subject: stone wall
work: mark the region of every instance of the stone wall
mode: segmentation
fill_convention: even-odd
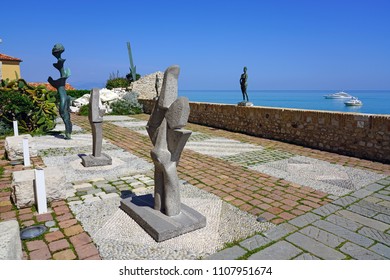
[[[319,111],[264,107],[248,107],[220,104],[190,102],[191,111],[189,121],[194,123],[267,138],[332,152],[386,163],[390,163],[390,115],[375,115]],[[150,113],[153,107],[153,100],[140,100],[146,113]]]

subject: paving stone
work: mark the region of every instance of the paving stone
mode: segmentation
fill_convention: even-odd
[[[262,233],[265,236],[270,239],[274,241],[278,240],[283,237],[296,230],[297,230],[297,227],[287,223],[283,223],[285,224],[281,224],[267,231]]]
[[[69,248],[69,242],[65,239],[60,239],[62,240],[55,241],[51,243],[48,245],[51,252],[54,252],[62,250]]]
[[[67,198],[67,202],[79,201],[81,199],[79,197],[75,196],[73,197],[71,197]]]
[[[381,199],[388,201],[390,201],[390,196],[384,195],[377,193],[373,194],[373,196],[374,196]]]
[[[73,260],[77,258],[73,251],[70,249],[66,249],[68,250],[65,250],[58,252],[54,254],[53,255],[53,259],[56,260]]]
[[[366,227],[364,227],[357,232],[370,238],[378,241],[385,244],[390,246],[390,235],[378,230],[372,228]]]
[[[368,196],[372,194],[373,192],[372,190],[362,189],[359,190],[352,193],[351,192],[351,196],[353,196],[359,198],[363,198]]]
[[[369,248],[371,250],[385,258],[390,259],[390,247],[382,244],[380,243],[378,243]]]
[[[340,260],[345,258],[346,256],[342,254],[334,249],[327,246],[309,237],[298,232],[296,232],[286,238],[286,240],[311,253],[323,259],[328,260]]]
[[[382,205],[379,205],[375,203],[370,202],[365,199],[365,200],[360,201],[356,204],[354,205],[358,205],[365,208],[375,211],[385,214],[390,215],[390,208]]]
[[[374,242],[374,241],[364,236],[339,226],[324,220],[320,220],[315,222],[314,221],[313,225],[338,236],[355,243],[365,247],[367,247],[371,246]]]
[[[367,186],[364,187],[364,189],[375,192],[384,188],[384,185],[378,184],[379,183],[375,183],[371,184]]]
[[[223,250],[207,257],[206,259],[209,260],[234,260],[244,255],[247,251],[246,251],[242,248],[238,246],[234,246]]]
[[[308,253],[304,253],[300,255],[297,257],[293,259],[295,260],[320,260],[320,259],[313,255]]]
[[[390,201],[380,201],[382,202],[378,202],[378,204],[387,208],[388,209],[390,209]]]
[[[72,201],[68,203],[70,206],[74,205],[78,205],[83,204],[83,201],[81,200],[75,200],[77,201]]]
[[[75,225],[64,229],[64,232],[66,236],[73,236],[80,233],[84,231],[82,227],[80,226],[82,225]]]
[[[331,203],[330,203],[313,210],[312,212],[321,216],[327,216],[341,209],[341,207],[333,204]]]
[[[256,235],[241,242],[240,241],[240,246],[241,246],[250,251],[263,246],[271,242],[272,242],[272,240],[260,235]]]
[[[59,230],[59,228],[57,227],[51,227],[53,228],[49,228],[49,232],[54,232]]]
[[[104,200],[115,198],[119,198],[119,195],[116,193],[111,193],[109,194],[105,194],[101,196],[101,199]]]
[[[347,210],[367,217],[372,217],[374,216],[379,213],[373,210],[369,209],[356,205],[352,205],[347,208]]]
[[[371,251],[364,248],[353,243],[347,242],[347,243],[343,245],[340,249],[344,253],[349,255],[353,258],[359,260],[381,260],[385,259],[385,258]]]
[[[46,213],[42,214],[36,215],[36,220],[39,222],[44,222],[52,220],[53,218],[51,213]]]
[[[345,239],[328,232],[312,226],[308,226],[300,230],[299,232],[303,234],[330,247],[335,248],[345,241]]]
[[[382,185],[386,186],[390,185],[390,181],[387,177],[386,179],[384,179],[377,181],[377,183]]]
[[[373,217],[373,218],[377,220],[381,221],[387,224],[390,224],[390,215],[380,214],[377,215]]]
[[[45,234],[45,236],[44,237],[46,241],[50,243],[50,242],[58,240],[64,238],[64,236],[62,232],[60,231],[54,231],[56,232],[52,232]]]
[[[30,252],[30,254],[29,255],[31,260],[47,260],[51,258],[51,254],[47,246],[46,247]]]
[[[26,242],[27,249],[30,251],[32,251],[37,250],[42,248],[46,248],[47,246],[45,242],[41,240],[33,240],[35,241],[30,241]]]
[[[47,221],[46,223],[45,221],[45,226],[49,228],[52,227],[54,227],[56,225],[55,221]]]
[[[331,215],[326,218],[326,221],[328,221],[336,225],[343,227],[352,231],[355,231],[362,227],[362,225],[360,224],[343,217],[335,214]]]
[[[321,219],[321,216],[316,215],[312,213],[307,213],[305,214],[300,216],[296,218],[289,221],[289,223],[290,223],[298,227],[302,227],[307,226],[307,225],[312,223],[317,220]]]
[[[87,195],[92,194],[96,194],[100,192],[102,192],[102,190],[100,189],[93,189],[88,191],[87,190]]]
[[[289,260],[293,258],[302,253],[302,250],[283,240],[282,240],[252,255],[247,259],[250,260]]]
[[[95,197],[91,194],[88,194],[86,195],[81,196],[81,199],[84,200]]]
[[[74,236],[70,237],[70,240],[74,246],[75,247],[81,246],[89,243],[93,241],[92,240],[89,235],[85,232],[83,232]]]
[[[102,200],[98,197],[91,197],[93,198],[88,198],[83,201],[85,203],[91,203],[99,201],[100,201]]]
[[[381,231],[385,231],[390,228],[390,225],[382,222],[371,219],[355,213],[345,210],[341,210],[337,212],[339,214],[346,218],[357,222],[361,224]]]
[[[345,196],[338,199],[332,202],[334,204],[339,205],[344,207],[349,205],[357,201],[358,199],[359,201],[359,198],[351,196],[347,195],[349,196]]]
[[[78,191],[82,191],[82,189],[88,189],[92,188],[92,184],[90,183],[84,183],[80,184],[77,184],[73,185],[73,188],[77,190]]]

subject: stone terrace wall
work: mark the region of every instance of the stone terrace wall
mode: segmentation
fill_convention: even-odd
[[[206,103],[197,103],[191,102],[190,122],[247,134],[296,144],[304,146],[386,163],[390,163],[390,115],[377,115],[331,112],[263,107],[247,107],[231,105]],[[153,107],[153,100],[140,100],[144,105],[145,112],[150,113]]]

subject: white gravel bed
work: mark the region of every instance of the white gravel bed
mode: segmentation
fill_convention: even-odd
[[[288,181],[313,188],[333,195],[340,196],[347,194],[386,177],[385,175],[372,172],[356,168],[347,167],[303,156],[296,156],[291,158],[267,163],[253,166],[250,166],[249,168],[278,178],[282,178]]]
[[[91,236],[98,248],[102,258],[119,260],[130,259],[140,260],[145,259],[151,260],[156,259],[196,259],[205,257],[214,253],[223,248],[225,243],[245,238],[257,232],[262,232],[274,226],[273,224],[267,222],[263,223],[256,221],[256,217],[233,206],[223,201],[218,197],[186,183],[181,189],[182,202],[198,211],[206,217],[207,221],[206,227],[162,242],[156,242],[129,216],[119,208],[120,199],[114,199],[86,204],[72,205],[71,208],[77,219],[82,223],[83,227]]]

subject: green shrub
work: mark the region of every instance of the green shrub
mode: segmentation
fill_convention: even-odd
[[[89,114],[89,104],[88,104],[81,106],[79,111],[79,115],[86,116],[90,115]]]
[[[77,99],[81,97],[86,94],[89,94],[90,92],[90,90],[68,90],[66,91],[68,95],[68,96],[73,97],[71,98]]]
[[[6,122],[2,120],[0,120],[0,137],[11,135],[13,134],[13,127],[11,127],[11,124]]]
[[[108,89],[119,88],[128,88],[126,87],[130,86],[130,82],[125,78],[116,78],[114,79],[108,80],[106,84],[106,88]]]
[[[143,112],[143,109],[142,104],[139,103],[137,98],[138,94],[134,92],[129,92],[124,95],[123,98],[116,101],[110,104],[111,109],[112,109],[111,115],[128,115],[139,114]]]
[[[43,133],[55,128],[55,120],[57,116],[57,110],[55,102],[56,99],[54,94],[47,91],[44,86],[33,87],[27,84],[23,79],[18,79],[20,80],[6,81],[2,80],[0,84],[0,121],[6,124],[6,126],[11,126],[14,119],[18,121],[18,127],[21,132],[36,133]]]

